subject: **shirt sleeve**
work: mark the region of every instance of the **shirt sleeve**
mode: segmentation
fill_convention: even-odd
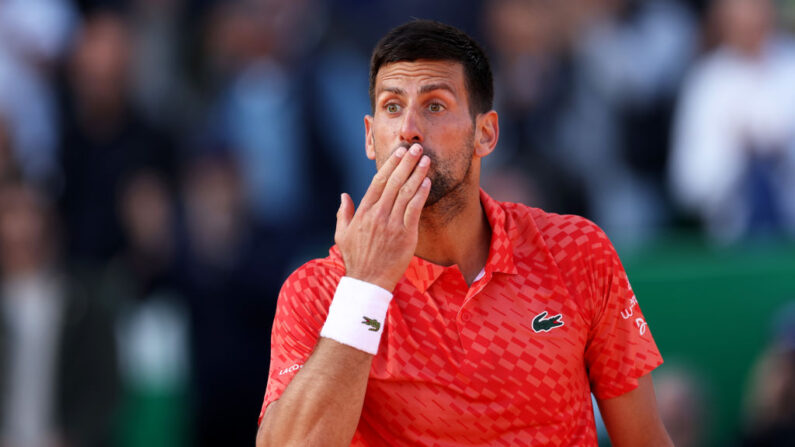
[[[257,423],[261,422],[268,405],[278,400],[291,380],[302,367],[313,351],[326,318],[337,285],[344,272],[325,260],[315,260],[304,265],[290,275],[283,285],[278,298],[276,311],[271,333],[271,354],[269,376],[263,404]]]
[[[592,307],[592,322],[585,354],[585,359],[592,391],[597,398],[604,399],[615,397],[637,388],[639,378],[651,371],[662,363],[662,358],[652,336],[647,322],[640,308],[623,267],[612,245],[605,234],[598,228],[592,234],[592,285],[591,291]]]

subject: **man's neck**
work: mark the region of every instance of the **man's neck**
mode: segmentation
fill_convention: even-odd
[[[488,257],[491,237],[491,229],[480,201],[479,190],[476,186],[466,190],[456,203],[445,202],[446,197],[423,211],[420,223],[418,244],[415,255],[436,264],[446,266],[457,265],[468,284],[472,284],[485,265]]]

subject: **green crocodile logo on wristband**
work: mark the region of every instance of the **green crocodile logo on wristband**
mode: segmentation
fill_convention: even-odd
[[[363,319],[362,324],[366,325],[370,327],[369,331],[373,331],[375,332],[379,331],[381,327],[381,323],[375,319],[372,319],[365,316],[363,316]]]

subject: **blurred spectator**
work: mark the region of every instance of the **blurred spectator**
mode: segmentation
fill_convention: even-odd
[[[795,302],[790,302],[775,313],[777,318],[773,340],[754,367],[751,386],[747,395],[747,424],[743,445],[750,447],[771,447],[795,445]]]
[[[709,409],[705,390],[706,385],[697,374],[686,368],[674,364],[661,367],[660,371],[654,373],[654,385],[658,408],[664,424],[675,446],[680,447],[697,447],[708,445],[706,434],[710,432]]]
[[[175,152],[169,138],[145,122],[130,103],[130,57],[132,44],[128,28],[121,16],[110,12],[97,12],[86,19],[77,37],[69,62],[64,115],[64,128],[61,143],[61,165],[63,172],[63,187],[60,198],[61,211],[65,224],[68,254],[78,260],[86,262],[105,262],[121,248],[122,238],[115,202],[121,181],[131,172],[145,166],[157,168],[168,174],[175,171]]]
[[[302,224],[313,224],[314,216],[323,215],[321,211],[328,201],[322,197],[331,197],[333,202],[338,196],[333,169],[321,160],[325,152],[319,142],[313,140],[313,127],[309,113],[328,106],[316,100],[305,88],[310,84],[306,57],[320,38],[318,2],[311,0],[237,0],[219,3],[211,12],[207,37],[209,68],[219,82],[218,92],[209,117],[217,145],[231,152],[240,167],[246,195],[253,217],[261,224],[284,230],[286,234],[295,234]]]
[[[117,257],[118,262],[125,264],[128,271],[133,274],[136,283],[140,285],[141,291],[137,295],[143,300],[152,290],[156,290],[162,285],[169,286],[173,281],[173,266],[176,249],[175,221],[171,191],[167,182],[160,173],[151,169],[143,169],[134,173],[126,180],[119,193],[118,208],[126,241],[125,248]]]
[[[699,447],[710,445],[706,436],[710,431],[710,412],[707,385],[698,374],[688,367],[666,360],[659,370],[655,370],[653,379],[657,406],[664,425],[675,447]],[[612,445],[594,396],[593,401],[599,446],[607,446]]]
[[[667,222],[669,211],[666,203],[663,185],[669,119],[674,98],[680,81],[692,57],[695,43],[695,23],[688,10],[677,0],[577,0],[564,17],[570,24],[563,28],[571,30],[575,70],[570,101],[559,129],[561,141],[559,155],[584,178],[592,217],[609,233],[630,241],[638,241],[650,237]]]
[[[484,188],[500,200],[518,200],[556,212],[586,214],[587,206],[581,177],[559,153],[561,144],[558,133],[565,107],[571,100],[572,66],[568,57],[563,30],[561,26],[563,3],[543,0],[493,0],[484,3],[485,26],[492,51],[491,57],[495,70],[496,108],[500,114],[500,146],[498,151],[484,161]]]
[[[663,183],[669,119],[678,85],[691,58],[695,39],[695,23],[688,9],[676,0],[616,0],[608,1],[572,0],[557,2],[542,0],[494,0],[485,3],[488,35],[495,67],[498,109],[501,115],[501,144],[493,159],[484,161],[484,182],[487,186],[507,168],[510,173],[522,169],[528,178],[515,184],[516,189],[530,188],[520,195],[531,197],[535,205],[561,212],[588,214],[610,233],[619,235],[625,242],[642,240],[651,235],[667,221],[669,213]]]
[[[119,322],[117,328],[121,370],[124,388],[123,414],[118,438],[120,447],[175,447],[186,444],[185,394],[188,376],[188,321],[187,313],[178,293],[174,269],[177,244],[175,229],[174,205],[168,185],[157,172],[145,169],[132,174],[124,183],[119,196],[119,210],[126,241],[124,250],[115,256],[104,274],[104,293],[116,297],[119,302]]]
[[[313,61],[312,82],[305,93],[307,97],[314,99],[324,107],[309,107],[311,113],[310,118],[318,136],[322,136],[315,139],[323,152],[321,153],[340,174],[342,191],[348,192],[357,203],[364,194],[375,172],[375,164],[364,155],[364,130],[363,117],[372,112],[367,86],[369,82],[369,49],[360,48],[346,30],[336,28],[329,31],[326,45]],[[338,27],[345,28],[337,22]]]
[[[718,47],[707,55],[695,66],[686,83],[675,123],[675,139],[669,173],[672,193],[683,208],[701,219],[709,235],[718,240],[733,241],[749,234],[795,232],[795,100],[795,44],[790,36],[776,33],[774,5],[768,0],[715,0],[712,5],[711,19],[718,36]]]
[[[198,99],[189,86],[190,79],[185,75],[188,43],[192,26],[185,18],[188,0],[134,0],[130,2],[129,13],[133,43],[132,56],[132,92],[135,103],[147,119],[158,124],[183,130],[200,117]]]
[[[379,38],[383,37],[384,30],[390,29],[414,18],[420,18],[443,21],[471,33],[474,37],[479,37],[478,28],[480,18],[478,13],[481,9],[482,0],[462,0],[429,2],[425,0],[406,0],[399,2],[388,0],[336,0],[328,3],[333,15],[333,23],[348,29],[341,31],[349,34],[360,44],[367,48],[367,57]]]
[[[19,168],[17,162],[9,127],[1,114],[0,115],[0,184],[9,181],[17,179],[19,176]]]
[[[115,348],[113,334],[113,305],[98,294],[94,281],[81,274],[72,272],[59,262],[56,249],[58,231],[52,214],[43,197],[31,187],[21,184],[4,184],[0,190],[0,270],[2,274],[2,295],[0,303],[0,425],[0,443],[4,446],[103,446],[109,444],[117,384]]]
[[[239,170],[233,161],[216,156],[197,159],[188,165],[183,182],[184,215],[187,233],[187,245],[180,259],[179,270],[180,293],[184,296],[190,315],[190,334],[195,414],[193,422],[195,440],[191,445],[206,446],[231,445],[249,445],[255,437],[258,411],[266,384],[270,352],[270,332],[279,288],[286,275],[286,257],[291,256],[288,237],[256,228],[249,214]]]
[[[26,178],[39,184],[47,183],[57,171],[57,139],[58,127],[57,107],[51,82],[53,69],[67,45],[76,21],[75,13],[71,2],[63,0],[0,0],[0,116],[4,114],[15,151],[15,155]]]

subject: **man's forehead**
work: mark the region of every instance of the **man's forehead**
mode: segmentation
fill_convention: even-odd
[[[408,61],[395,62],[383,65],[379,70],[376,77],[376,90],[379,91],[383,88],[398,83],[402,83],[407,81],[415,83],[419,85],[431,83],[442,83],[449,84],[453,88],[463,87],[464,77],[462,63],[451,61],[421,60],[408,62]]]

